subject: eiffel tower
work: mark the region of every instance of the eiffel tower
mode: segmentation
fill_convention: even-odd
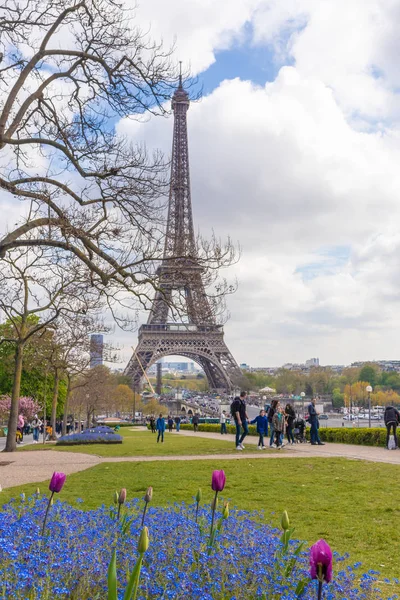
[[[149,316],[147,324],[140,326],[137,347],[124,372],[131,378],[132,388],[138,389],[146,370],[161,358],[170,355],[178,355],[190,358],[203,368],[212,390],[228,391],[240,383],[242,372],[225,344],[223,326],[217,324],[204,288],[202,277],[203,268],[199,264],[194,233],[191,201],[187,125],[187,113],[190,103],[188,94],[183,88],[181,75],[179,85],[172,98],[174,122],[168,217],[163,260],[158,270],[158,287]],[[186,323],[168,322],[168,316],[174,292],[181,294],[185,301]]]

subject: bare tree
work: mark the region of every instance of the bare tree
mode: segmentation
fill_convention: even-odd
[[[133,145],[113,128],[115,120],[122,117],[136,118],[165,113],[172,86],[176,85],[177,73],[171,62],[171,51],[152,41],[134,25],[133,15],[113,0],[27,0],[23,3],[9,0],[0,19],[0,91],[4,98],[0,113],[0,152],[5,157],[0,172],[0,187],[19,199],[26,199],[29,207],[25,219],[0,239],[0,258],[14,247],[52,247],[77,257],[86,267],[92,284],[103,288],[113,314],[122,326],[127,323],[115,309],[116,297],[131,309],[133,294],[141,307],[149,308],[157,283],[157,266],[163,250],[164,195],[166,180],[165,162],[159,152],[149,156],[143,145]],[[209,243],[198,240],[198,263],[209,271],[232,262],[234,255],[230,240],[223,244],[214,237]],[[223,281],[212,288],[215,295],[221,297],[230,289]]]
[[[78,415],[78,422],[84,414],[86,422],[88,428],[96,413],[107,410],[109,404],[112,387],[112,380],[110,376],[110,370],[106,367],[101,365],[85,372],[80,379],[80,386],[75,389],[71,403]]]
[[[49,330],[53,330],[57,321],[62,315],[65,320],[78,314],[85,314],[99,306],[99,296],[89,285],[78,261],[68,261],[65,265],[63,261],[53,262],[53,251],[39,247],[32,250],[20,249],[9,252],[2,262],[0,273],[0,310],[5,314],[10,325],[0,338],[0,343],[13,343],[15,347],[15,357],[11,408],[8,426],[8,433],[5,451],[14,451],[16,446],[16,432],[24,350],[27,343],[33,336],[48,335]]]
[[[68,401],[71,394],[82,381],[77,382],[77,376],[88,370],[90,363],[90,334],[95,333],[110,333],[110,327],[105,326],[101,319],[94,317],[90,313],[82,314],[78,313],[74,315],[61,316],[56,323],[52,344],[49,350],[48,361],[51,365],[54,372],[54,383],[50,424],[53,431],[52,439],[56,439],[55,432],[58,398],[58,386],[62,377],[67,377],[67,391],[64,406],[64,417],[63,422],[67,422]],[[117,361],[117,355],[110,344],[106,344],[104,350],[107,354],[107,362],[113,362]]]

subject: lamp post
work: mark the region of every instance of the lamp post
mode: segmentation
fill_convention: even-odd
[[[366,388],[366,390],[368,394],[368,399],[369,417],[369,428],[371,428],[371,397],[370,395],[372,391],[372,388],[369,384]]]

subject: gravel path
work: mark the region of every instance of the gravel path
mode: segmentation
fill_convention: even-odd
[[[323,446],[312,446],[308,444],[299,444],[295,446],[287,446],[279,451],[266,450],[255,453],[242,452],[234,450],[232,454],[194,455],[182,456],[112,457],[101,457],[84,453],[49,451],[29,451],[10,453],[2,453],[0,457],[0,484],[3,489],[19,485],[43,481],[51,478],[52,474],[55,470],[70,474],[85,470],[102,463],[165,461],[177,460],[181,461],[202,460],[227,460],[297,458],[312,457],[339,457],[351,459],[394,464],[400,464],[400,451],[388,451],[382,448],[339,444],[327,444]],[[231,441],[234,445],[234,436],[202,432],[182,431],[179,434],[175,433],[171,435],[195,436],[218,440]],[[246,440],[246,445],[255,447],[258,438],[249,436]]]

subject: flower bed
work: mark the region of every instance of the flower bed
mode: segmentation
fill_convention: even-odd
[[[150,533],[150,544],[144,556],[137,598],[141,599],[230,600],[258,599],[263,600],[293,600],[299,597],[295,590],[300,580],[306,580],[306,587],[301,597],[308,600],[317,597],[317,582],[310,580],[308,565],[308,552],[301,552],[296,565],[288,577],[282,576],[293,554],[283,556],[282,551],[281,532],[262,523],[262,515],[243,511],[231,511],[220,532],[211,553],[207,552],[211,516],[209,506],[200,507],[198,524],[195,520],[196,506],[180,504],[167,508],[148,508],[145,521]],[[137,547],[141,527],[143,501],[134,500],[123,505],[120,520],[116,520],[117,508],[104,506],[94,511],[82,511],[58,500],[50,509],[44,539],[40,534],[48,499],[35,497],[25,500],[15,500],[4,506],[0,518],[0,581],[1,597],[16,599],[47,600],[53,599],[98,600],[107,598],[107,573],[114,546],[117,550],[118,599],[122,600],[127,574],[131,572],[138,557]],[[324,600],[356,600],[377,599],[381,596],[373,590],[376,573],[360,574],[358,568],[345,567],[343,558],[336,555],[334,559],[334,574],[332,582],[324,585]],[[297,547],[297,543],[290,542],[290,551]]]
[[[115,444],[122,443],[123,439],[120,435],[116,434],[112,429],[106,426],[100,426],[88,429],[80,433],[75,433],[63,436],[58,439],[56,445],[70,445],[93,444]]]

